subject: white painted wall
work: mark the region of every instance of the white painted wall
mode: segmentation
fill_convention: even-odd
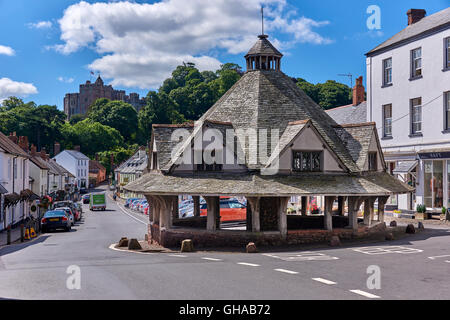
[[[80,187],[80,183],[83,178],[86,182],[86,187],[88,186],[89,164],[89,160],[87,159],[80,160],[74,157],[70,154],[64,150],[58,154],[53,158],[59,164],[65,168],[75,176],[75,180],[79,188]]]

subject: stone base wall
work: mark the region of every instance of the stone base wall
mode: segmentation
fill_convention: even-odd
[[[313,243],[328,242],[332,236],[338,236],[342,240],[370,238],[384,238],[386,227],[385,223],[380,223],[370,228],[366,226],[359,227],[357,233],[350,229],[335,229],[331,231],[315,229],[309,230],[289,230],[286,239],[282,238],[279,232],[264,232],[256,233],[244,231],[228,231],[224,230],[210,231],[185,228],[170,229],[160,228],[157,224],[149,225],[149,238],[157,242],[163,246],[173,248],[181,246],[182,240],[189,239],[193,240],[195,248],[218,247],[243,247],[250,242],[254,242],[258,246],[277,246],[291,244],[308,244]]]

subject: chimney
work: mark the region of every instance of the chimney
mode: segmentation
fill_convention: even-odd
[[[30,148],[30,154],[33,156],[35,156],[37,152],[36,145],[35,147],[33,143]]]
[[[80,152],[80,145],[76,145],[72,148],[74,148],[74,150]]]
[[[29,145],[28,138],[27,136],[19,136],[19,140],[18,144],[20,148],[21,148],[26,152],[28,152]]]
[[[362,83],[363,79],[363,78],[361,75],[360,77],[356,79],[356,83],[353,89],[353,104],[354,106],[358,105],[364,101],[365,101],[364,97],[365,91],[365,89]]]
[[[13,132],[12,134],[11,132],[8,138],[13,142],[17,144],[18,143],[18,139],[16,135],[16,132]]]
[[[426,11],[423,9],[410,9],[407,11],[408,21],[408,26],[413,24],[419,21],[426,16]]]
[[[46,155],[46,151],[45,147],[42,147],[40,151],[40,155],[42,159],[46,161],[47,159]]]
[[[98,161],[99,161],[99,156],[97,152],[95,155],[95,160]]]
[[[55,156],[60,153],[60,143],[56,142],[54,144],[54,156]]]

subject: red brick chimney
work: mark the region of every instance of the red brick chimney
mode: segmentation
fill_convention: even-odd
[[[21,148],[26,152],[28,152],[29,146],[28,137],[26,136],[19,136],[18,144],[20,148]]]
[[[98,161],[99,161],[99,156],[97,152],[95,155],[95,160]]]
[[[54,144],[54,156],[55,156],[60,153],[60,147],[61,149],[60,144],[61,143],[56,142]]]
[[[80,145],[76,145],[72,148],[74,148],[74,150],[80,152],[81,148],[80,150]]]
[[[361,75],[360,77],[356,79],[356,83],[353,89],[353,105],[355,106],[365,101],[364,95],[365,93],[365,89],[362,83],[363,79],[363,78]]]
[[[423,9],[410,9],[407,11],[408,21],[408,25],[411,25],[419,21],[426,16],[426,11]]]
[[[40,155],[42,159],[46,161],[47,159],[46,151],[45,147],[42,147],[40,151]]]
[[[30,148],[30,154],[33,156],[35,156],[37,152],[36,145],[35,147],[33,143]]]
[[[16,136],[16,132],[12,132],[14,133],[10,133],[10,135],[8,137],[10,140],[17,144],[18,142],[18,137]]]

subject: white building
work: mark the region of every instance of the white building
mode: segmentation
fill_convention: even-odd
[[[147,153],[144,147],[141,147],[136,153],[118,167],[115,171],[117,181],[119,182],[121,197],[128,198],[139,198],[144,196],[128,191],[122,188],[127,184],[136,180],[142,176],[147,170],[148,158]]]
[[[65,150],[55,155],[53,159],[60,165],[66,169],[75,176],[75,185],[79,188],[88,188],[89,163],[89,158],[85,155],[79,151],[75,150]]]
[[[41,197],[48,194],[49,190],[48,185],[48,178],[50,169],[46,161],[41,158],[40,154],[36,153],[36,147],[32,145],[31,149],[30,168],[30,176],[34,181],[32,187],[33,192]]]
[[[30,207],[28,199],[31,192],[29,189],[29,156],[17,143],[17,136],[13,135],[9,138],[0,132],[0,183],[7,191],[2,193],[0,216],[0,230],[4,230],[7,226],[16,224],[28,216]]]
[[[408,10],[408,26],[366,54],[367,74],[367,121],[376,122],[378,133],[386,160],[392,173],[416,188],[415,193],[404,195],[392,199],[392,204],[397,204],[399,209],[415,209],[417,204],[424,204],[430,209],[437,209],[450,206],[450,8],[448,8],[427,17],[425,10],[415,9]]]

